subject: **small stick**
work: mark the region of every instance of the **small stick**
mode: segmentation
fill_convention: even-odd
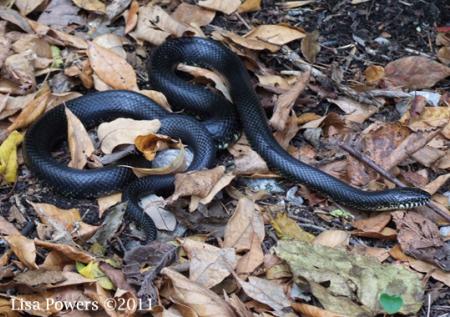
[[[359,160],[366,164],[372,168],[377,172],[393,183],[399,187],[407,187],[406,185],[391,174],[380,166],[374,162],[369,158],[361,153],[355,150],[346,144],[340,143],[339,142],[338,146]],[[430,210],[431,210],[443,218],[450,223],[450,215],[441,210],[432,200],[426,206]]]
[[[384,169],[365,155],[355,150],[351,147],[348,145],[343,143],[339,143],[338,146],[350,154],[357,159],[363,162],[370,167],[387,179],[399,187],[406,187],[406,185],[390,173]]]

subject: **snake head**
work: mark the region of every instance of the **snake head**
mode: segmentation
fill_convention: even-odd
[[[390,190],[390,200],[389,204],[394,208],[391,209],[409,209],[424,205],[428,203],[431,197],[429,193],[420,189],[414,188],[398,188]]]

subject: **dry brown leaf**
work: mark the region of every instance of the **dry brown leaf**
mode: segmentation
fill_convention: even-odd
[[[191,201],[191,203],[189,207],[189,211],[193,211],[197,209],[198,205],[198,203],[205,205],[209,204],[213,199],[217,193],[230,184],[232,180],[236,177],[236,175],[229,173],[225,173],[214,185],[206,197],[202,198],[201,198],[197,196],[192,196]]]
[[[296,303],[296,302],[291,304],[292,308],[297,312],[301,314],[305,317],[346,317],[346,316],[334,313],[331,312],[312,305],[301,303]]]
[[[3,235],[20,235],[20,233],[18,229],[11,223],[2,216],[0,216],[0,234]]]
[[[256,151],[252,150],[244,135],[234,144],[227,150],[232,154],[234,159],[235,167],[234,173],[237,175],[248,175],[256,173],[264,174],[269,172],[268,166],[265,162],[259,155]]]
[[[213,37],[217,33],[221,34],[220,35],[229,39],[235,43],[241,46],[249,49],[258,51],[267,50],[271,52],[275,52],[279,50],[280,46],[276,45],[256,39],[248,38],[243,37],[232,32],[224,30],[217,30],[212,33]]]
[[[239,274],[250,274],[258,268],[264,261],[264,253],[261,246],[261,242],[258,236],[254,234],[250,248],[250,249],[246,254],[239,258],[239,260],[237,264],[236,271]]]
[[[172,174],[183,171],[186,169],[185,151],[183,146],[181,143],[175,144],[175,148],[178,145],[179,151],[176,157],[167,165],[162,167],[150,168],[131,167],[134,173],[137,177],[141,177],[151,175],[161,175]]]
[[[279,131],[284,130],[290,114],[293,107],[296,101],[299,96],[304,90],[310,78],[310,70],[299,75],[297,82],[288,91],[284,93],[279,96],[275,106],[274,112],[269,122],[272,127]]]
[[[269,306],[275,310],[275,312],[281,312],[285,307],[289,307],[291,305],[290,301],[283,291],[283,287],[275,282],[260,278],[252,276],[250,276],[248,282],[243,281],[239,281],[239,283],[242,287],[244,291],[248,296],[261,303],[265,304]]]
[[[53,205],[44,203],[39,203],[27,202],[32,206],[42,223],[48,224],[52,221],[58,222],[65,227],[68,231],[72,231],[76,225],[76,223],[81,221],[79,210],[75,208],[65,210],[57,207]]]
[[[104,3],[99,0],[72,0],[74,4],[83,9],[88,11],[92,11],[98,13],[106,13],[106,7],[105,3]]]
[[[239,5],[238,12],[241,13],[257,11],[261,9],[261,0],[244,0],[240,6]]]
[[[102,153],[109,154],[119,145],[128,144],[134,144],[136,138],[140,135],[147,135],[152,133],[156,133],[159,129],[161,124],[159,120],[137,120],[126,118],[119,118],[110,122],[100,124],[97,131],[98,137],[101,144]]]
[[[450,47],[442,47],[438,50],[437,55],[438,59],[444,64],[448,66],[449,64],[450,66]]]
[[[167,294],[163,294],[177,304],[181,304],[190,307],[195,312],[197,317],[213,317],[217,316],[226,317],[237,317],[231,307],[219,296],[215,293],[194,282],[191,281],[185,277],[183,275],[168,268],[164,268],[161,273],[170,279],[172,286]]]
[[[175,192],[166,200],[170,203],[176,201],[179,197],[190,196],[196,196],[204,198],[209,194],[211,190],[214,186],[224,174],[225,170],[225,166],[218,166],[212,169],[200,171],[193,171],[185,173],[177,174],[175,177]]]
[[[315,238],[311,243],[325,246],[333,248],[344,248],[348,246],[350,238],[350,233],[340,230],[328,230],[321,233],[317,236]]]
[[[450,74],[450,68],[440,63],[421,56],[410,56],[401,58],[389,63],[385,67],[385,75],[384,80],[389,86],[414,89],[431,88],[439,81],[449,76]]]
[[[318,54],[320,51],[320,46],[318,41],[319,37],[319,33],[317,30],[310,33],[307,33],[305,37],[303,39],[301,43],[301,51],[306,60],[311,63],[315,63],[316,62],[316,58]]]
[[[158,152],[168,148],[177,148],[179,149],[183,147],[179,142],[173,139],[168,136],[156,134],[152,134],[145,135],[140,135],[136,137],[134,142],[136,149],[140,151],[144,156],[147,160],[152,161],[155,157]]]
[[[44,85],[40,90],[36,98],[29,102],[21,112],[15,119],[13,123],[9,126],[7,130],[11,132],[11,131],[25,127],[26,127],[37,119],[45,110],[51,93],[48,85]]]
[[[443,185],[445,185],[450,178],[450,173],[442,175],[441,175],[434,180],[428,184],[423,188],[422,189],[426,191],[432,195],[436,193]]]
[[[362,123],[368,118],[378,111],[375,106],[362,104],[352,99],[344,97],[341,97],[337,99],[326,99],[330,102],[335,104],[348,115],[344,116],[346,120],[358,123]]]
[[[34,91],[36,86],[35,71],[33,62],[35,59],[35,54],[30,50],[28,50],[19,54],[15,54],[8,56],[4,62],[3,68],[4,72],[4,78],[10,80],[18,85],[22,95],[23,94]]]
[[[381,232],[387,225],[391,220],[391,213],[389,212],[384,212],[379,214],[378,214],[366,219],[363,219],[357,220],[352,223],[353,227],[354,227],[361,231],[366,232]]]
[[[139,9],[138,18],[136,29],[132,34],[136,38],[140,40],[147,41],[152,44],[157,45],[162,44],[167,37],[172,34],[178,37],[182,36],[184,32],[188,30],[187,26],[179,22],[172,17],[159,6],[150,4]]]
[[[124,59],[112,51],[101,46],[93,42],[89,42],[87,51],[90,63],[91,66],[98,77],[108,85],[115,89],[136,90],[138,89],[137,84],[136,74],[132,66]]]
[[[246,251],[251,249],[254,237],[256,236],[260,241],[263,241],[265,236],[264,223],[262,216],[259,211],[256,204],[247,198],[244,197],[240,199],[234,213],[229,220],[225,228],[224,241],[224,247],[231,247],[235,248],[237,252]]]
[[[250,309],[246,307],[246,306],[235,293],[232,293],[229,298],[226,293],[224,295],[227,302],[230,304],[240,317],[254,317],[254,316],[250,310]]]
[[[39,5],[43,3],[43,0],[17,0],[14,2],[17,7],[22,15],[25,16],[27,15],[36,9]]]
[[[102,217],[104,212],[109,208],[117,204],[122,201],[122,193],[116,193],[108,196],[98,197],[97,201],[99,208],[99,215],[100,219]]]
[[[389,250],[383,248],[369,247],[361,245],[357,246],[353,246],[352,252],[358,254],[370,256],[377,258],[377,259],[380,263],[385,261],[385,260],[389,258]]]
[[[138,19],[139,4],[137,1],[133,0],[130,5],[129,9],[125,11],[123,15],[125,20],[125,34],[127,34],[133,30],[136,27]]]
[[[95,43],[103,47],[104,48],[108,49],[124,59],[126,59],[127,55],[127,54],[124,48],[123,49],[124,40],[123,38],[113,33],[107,33],[96,37],[93,41]]]
[[[426,262],[419,260],[415,259],[404,254],[399,245],[395,245],[389,252],[392,257],[398,260],[406,262],[416,271],[428,274],[436,280],[441,282],[450,287],[450,273],[444,271],[440,269],[436,266]]]
[[[68,128],[67,137],[71,159],[68,166],[76,169],[83,169],[88,162],[88,158],[92,155],[95,150],[93,143],[90,137],[81,121],[66,107],[65,112],[67,118],[67,122]]]
[[[184,2],[182,2],[175,10],[171,15],[174,19],[182,23],[189,25],[204,26],[210,24],[216,15],[215,11],[210,10],[200,7],[196,5],[192,5]]]
[[[364,74],[365,78],[368,84],[377,84],[383,77],[384,79],[384,69],[382,66],[374,65],[370,65],[369,68],[368,66],[364,72]]]
[[[198,3],[199,6],[216,11],[219,11],[229,15],[237,10],[241,4],[241,0],[230,0],[226,1],[218,0],[200,0]]]
[[[94,260],[94,257],[87,252],[79,249],[74,246],[69,245],[65,244],[61,244],[53,243],[36,239],[34,241],[35,245],[48,249],[56,251],[63,254],[68,258],[74,261],[78,261],[84,263],[88,263]]]
[[[214,83],[216,89],[220,91],[231,103],[232,101],[229,91],[225,84],[225,80],[218,74],[214,72],[207,69],[202,68],[188,65],[184,64],[180,64],[177,66],[177,70],[185,72],[195,77],[203,77],[210,80]]]
[[[224,248],[222,249],[208,244],[190,239],[183,240],[181,245],[188,255],[190,260],[189,272],[189,279],[208,289],[222,282],[226,277],[230,275],[232,270],[236,267],[237,261],[237,257],[233,248]]]
[[[139,93],[140,93],[151,99],[159,105],[165,109],[170,112],[172,112],[171,107],[165,95],[160,92],[153,90],[140,90]]]
[[[4,237],[11,249],[20,261],[21,262],[30,269],[39,269],[35,262],[36,256],[36,251],[35,244],[33,240],[27,238],[20,234],[15,234]]]
[[[262,41],[279,46],[279,45],[283,45],[298,39],[304,38],[307,35],[301,30],[288,25],[279,24],[277,25],[261,25],[257,27],[245,35],[245,39],[250,39]]]

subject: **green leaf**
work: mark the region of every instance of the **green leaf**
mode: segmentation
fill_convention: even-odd
[[[64,62],[61,56],[61,52],[59,48],[56,46],[52,45],[51,47],[51,51],[53,60],[52,67],[55,68],[62,68]]]
[[[387,293],[382,293],[379,300],[381,305],[386,312],[390,314],[394,314],[400,311],[401,307],[403,306],[403,300],[401,296],[393,295],[385,294]]]
[[[336,209],[332,211],[331,210],[330,214],[335,217],[338,217],[346,219],[352,219],[354,216],[350,213],[344,210],[340,209]]]

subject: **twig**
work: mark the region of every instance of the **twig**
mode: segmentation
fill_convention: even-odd
[[[360,161],[361,161],[373,169],[387,179],[399,187],[406,187],[406,185],[390,173],[377,164],[368,157],[360,152],[357,151],[348,145],[344,143],[339,143],[338,146],[347,152]]]
[[[244,25],[248,30],[251,30],[252,28],[242,17],[237,11],[235,14],[238,18]]]
[[[393,183],[399,187],[408,187],[404,183],[399,180],[383,168],[371,160],[371,159],[347,145],[348,144],[339,143],[338,145],[344,150],[359,160],[366,164],[380,174]],[[450,215],[442,210],[431,200],[425,207],[430,210],[431,210],[440,216],[447,221],[450,222]]]

